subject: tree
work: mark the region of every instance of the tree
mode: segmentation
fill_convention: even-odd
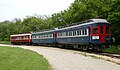
[[[111,26],[111,30],[112,36],[114,36],[116,40],[116,44],[119,44],[120,38],[120,1],[119,0],[115,0],[114,3],[112,3],[109,16],[108,17],[108,21],[110,22]]]

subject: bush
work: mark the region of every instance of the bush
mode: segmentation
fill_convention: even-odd
[[[10,39],[8,38],[4,38],[4,41],[10,41]]]
[[[106,52],[116,54],[120,54],[120,45],[116,46],[111,46],[111,47],[104,50],[104,52]]]

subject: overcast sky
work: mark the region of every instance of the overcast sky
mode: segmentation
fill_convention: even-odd
[[[9,20],[11,20],[15,18],[21,18],[21,19],[26,17],[27,16],[32,16],[33,14],[44,15],[50,15],[54,13],[61,12],[59,11],[64,10],[68,8],[68,6],[71,6],[69,5],[75,1],[73,0],[0,0],[0,21]]]

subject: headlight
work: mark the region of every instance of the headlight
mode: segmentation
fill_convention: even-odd
[[[92,39],[99,39],[99,36],[92,36]]]

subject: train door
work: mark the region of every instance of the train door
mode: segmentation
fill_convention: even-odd
[[[101,25],[99,29],[100,29],[100,42],[105,42],[106,41],[106,37],[111,37],[110,36],[110,26],[108,25]],[[107,38],[107,39],[108,39],[109,38]]]

